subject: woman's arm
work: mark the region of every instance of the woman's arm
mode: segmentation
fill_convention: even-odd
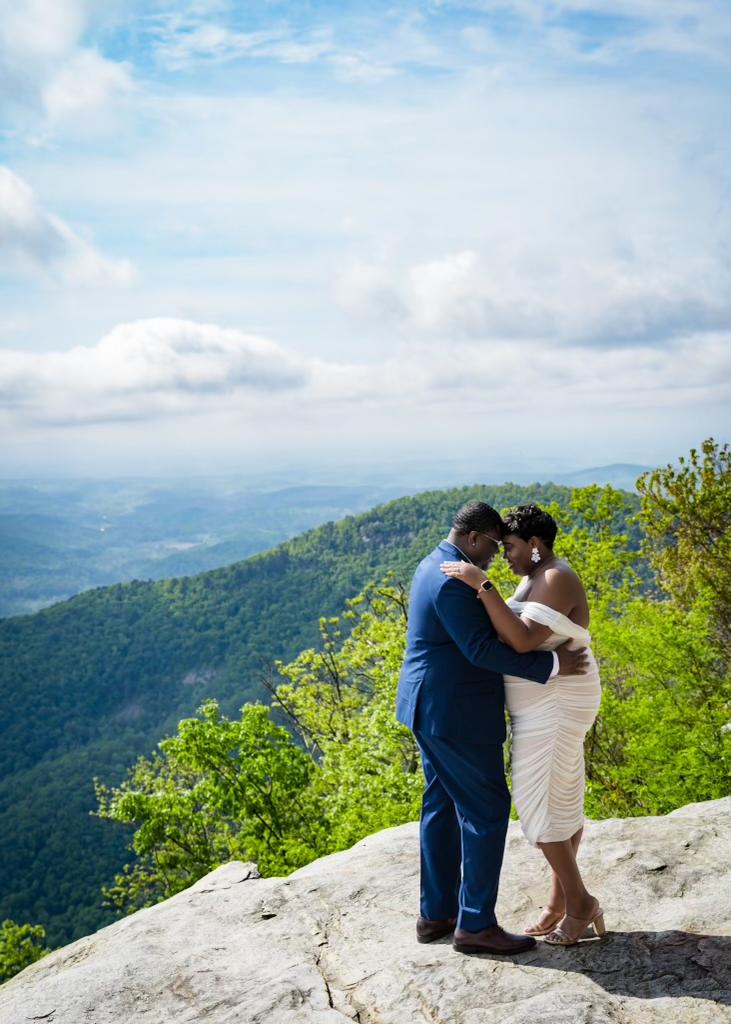
[[[496,588],[480,589],[487,576],[478,567],[466,562],[443,562],[440,567],[445,574],[459,579],[475,589],[500,639],[519,653],[526,653],[534,650],[551,635],[551,628],[528,619],[522,619],[509,608]],[[566,574],[553,571],[550,583],[551,601],[550,606],[567,615],[574,603],[569,592],[572,588]],[[568,604],[568,610],[564,611]]]

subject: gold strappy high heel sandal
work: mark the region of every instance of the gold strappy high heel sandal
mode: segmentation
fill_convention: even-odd
[[[550,933],[565,916],[563,911],[553,911],[550,907],[546,907],[542,912],[541,916],[535,924],[525,927],[524,934],[535,936],[544,936]],[[543,924],[540,923],[541,918],[547,918],[547,923]]]
[[[545,942],[552,945],[569,946],[579,943],[585,936],[586,931],[591,928],[597,937],[603,936],[606,932],[602,909],[597,902],[596,907],[591,916],[586,919],[579,919],[566,914],[560,924],[545,936]],[[570,921],[570,932],[566,931],[564,926]]]

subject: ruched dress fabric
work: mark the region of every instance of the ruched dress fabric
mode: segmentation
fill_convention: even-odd
[[[566,840],[579,830],[584,822],[584,793],[585,787],[584,740],[595,719],[601,699],[601,687],[597,664],[589,647],[590,637],[589,631],[572,622],[569,618],[544,604],[512,598],[507,603],[516,614],[551,628],[552,632],[539,649],[552,650],[568,638],[570,648],[588,647],[589,665],[585,675],[556,676],[543,685],[513,676],[505,676],[505,696],[512,727],[512,794],[524,834],[531,844]]]

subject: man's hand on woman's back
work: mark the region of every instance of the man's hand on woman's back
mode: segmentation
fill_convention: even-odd
[[[556,648],[559,662],[559,676],[570,676],[586,674],[589,664],[587,650],[585,647],[573,650],[569,649],[566,643]]]

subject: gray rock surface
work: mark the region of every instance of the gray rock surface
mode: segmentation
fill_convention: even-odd
[[[731,1021],[731,798],[686,807],[664,817],[588,822],[580,859],[589,887],[602,898],[609,935],[568,949],[540,946],[513,959],[455,953],[448,938],[430,945],[417,945],[413,932],[418,906],[418,835],[414,823],[369,836],[350,850],[321,859],[285,878],[260,879],[253,864],[228,863],[166,902],[137,913],[57,951],[27,969],[0,988],[0,1024],[187,1024],[252,1024],[256,1022],[318,1024],[438,1024],[701,1024]],[[547,869],[513,823],[510,829],[499,908],[501,924],[516,931],[534,914],[546,895]]]

